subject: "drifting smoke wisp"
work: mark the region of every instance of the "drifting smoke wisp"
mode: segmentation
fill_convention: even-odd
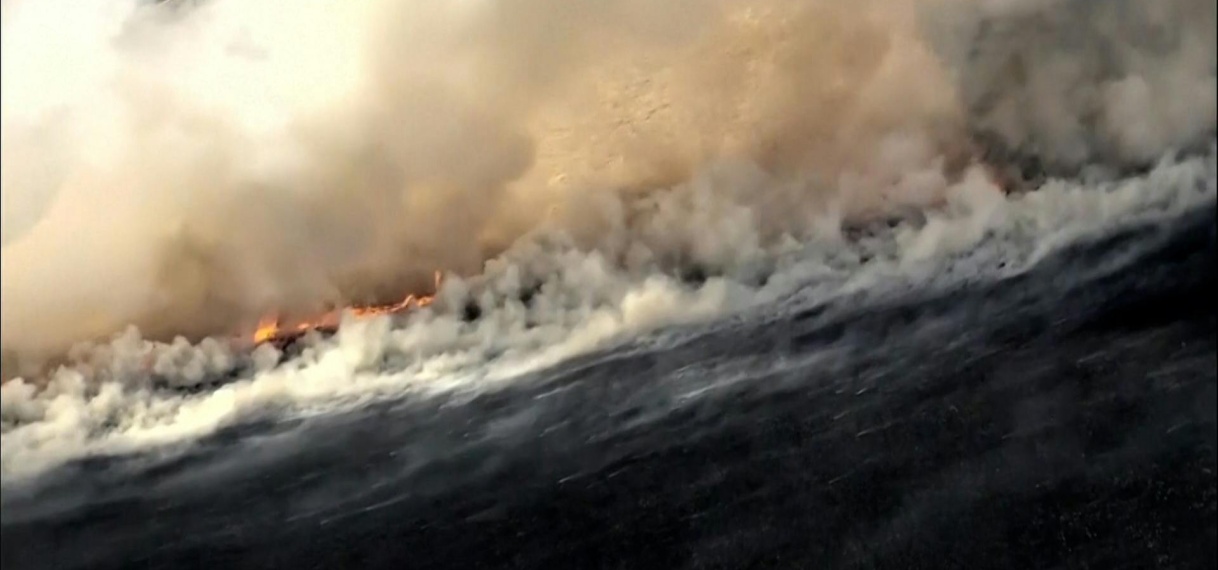
[[[1140,211],[1212,198],[1216,14],[1212,0],[1113,1],[797,0],[455,0],[450,2],[241,0],[178,2],[5,0],[3,16],[3,343],[7,369],[15,353],[33,361],[135,324],[140,330],[74,353],[78,366],[58,371],[41,392],[34,382],[9,382],[4,391],[4,470],[57,461],[85,449],[113,451],[211,429],[259,405],[394,391],[421,379],[451,384],[475,367],[501,357],[506,375],[594,348],[621,331],[635,331],[783,297],[815,278],[821,287],[861,287],[858,276],[907,271],[911,262],[973,247],[989,234],[1013,231],[1030,257],[1074,224],[1091,229]],[[270,310],[314,312],[329,304],[386,300],[428,288],[436,268],[453,273],[434,305],[397,330],[384,319],[345,326],[331,345],[278,370],[266,350],[244,357],[217,339],[156,345],[143,340],[236,333]],[[1142,167],[1199,144],[1210,155],[1191,162],[1162,161],[1149,176],[1109,191],[1052,181],[1034,197],[1003,196],[990,162],[1034,157],[1055,172],[1092,176],[1085,166]],[[846,244],[843,222],[934,206],[925,224],[894,229],[890,242]],[[194,386],[243,367],[253,376],[203,396],[162,395],[148,385]],[[116,425],[122,442],[101,447],[99,425]],[[393,374],[364,370],[371,362],[406,359]],[[676,277],[695,271],[717,277],[691,288]],[[469,301],[481,308],[482,319],[466,324],[458,315]],[[1043,232],[1043,244],[1022,232]]]

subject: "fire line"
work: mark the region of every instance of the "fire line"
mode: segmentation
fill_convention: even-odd
[[[349,310],[357,317],[370,317],[380,315],[394,314],[408,310],[429,306],[434,301],[435,293],[428,295],[407,294],[400,302],[387,305],[360,305],[331,310],[319,316],[288,326],[283,325],[279,316],[272,314],[261,317],[252,338],[253,344],[262,344],[296,336],[317,329],[337,327],[341,319],[342,311]],[[437,293],[442,283],[442,273],[437,270],[434,274],[434,288]]]

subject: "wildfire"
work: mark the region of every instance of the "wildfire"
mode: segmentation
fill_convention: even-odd
[[[374,305],[354,306],[332,310],[313,318],[286,327],[277,315],[268,315],[261,318],[252,337],[254,344],[260,344],[294,336],[313,330],[338,327],[343,310],[348,310],[358,317],[367,317],[397,313],[411,309],[425,307],[434,302],[434,293],[430,295],[421,295],[409,294],[399,302],[387,305]],[[434,274],[434,287],[437,292],[442,282],[442,274],[437,270]]]

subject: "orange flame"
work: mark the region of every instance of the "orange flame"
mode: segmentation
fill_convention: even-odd
[[[315,318],[303,321],[289,327],[282,326],[279,316],[272,314],[261,317],[252,338],[255,345],[325,327],[335,327],[340,323],[342,309],[334,309]],[[371,305],[346,307],[357,317],[368,317],[398,313],[409,309],[429,306],[434,300],[434,293],[430,295],[419,295],[409,294],[401,301],[388,305]],[[442,274],[437,270],[434,274],[434,287],[437,292],[442,284]]]

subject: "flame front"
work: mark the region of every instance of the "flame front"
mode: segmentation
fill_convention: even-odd
[[[335,309],[311,319],[303,321],[289,327],[282,326],[279,316],[272,314],[261,317],[252,338],[255,345],[325,327],[337,327],[341,319],[342,309]],[[346,307],[345,310],[349,310],[357,317],[367,317],[399,313],[409,309],[429,306],[434,300],[434,292],[430,295],[421,295],[409,294],[401,301],[388,305],[371,305]],[[442,282],[442,274],[437,270],[434,274],[434,289],[438,292]]]
[[[273,316],[268,315],[263,317],[259,321],[258,326],[253,335],[253,339],[254,343],[259,344],[267,341],[275,337],[279,333],[278,318]]]

